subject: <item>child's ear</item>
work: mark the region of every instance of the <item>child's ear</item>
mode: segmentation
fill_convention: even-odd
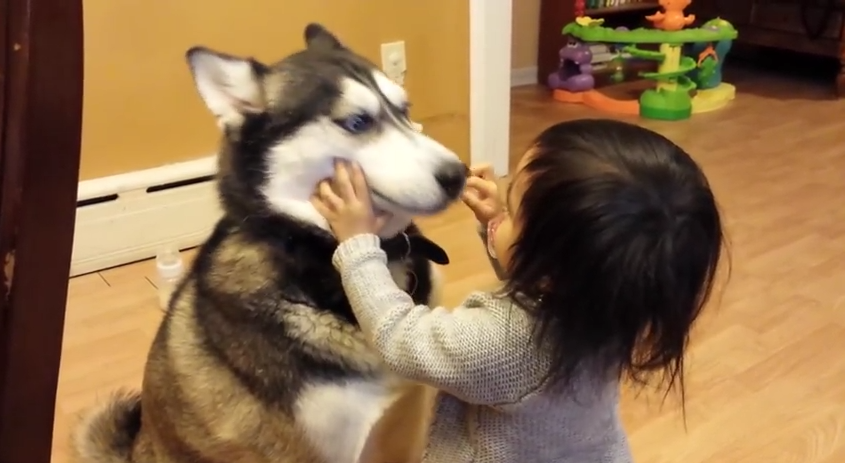
[[[262,77],[266,70],[266,66],[250,58],[241,58],[216,52],[204,47],[192,47],[185,55],[198,91],[209,110],[216,116],[221,127],[241,124],[245,114],[259,113],[265,110],[265,101],[262,85]]]

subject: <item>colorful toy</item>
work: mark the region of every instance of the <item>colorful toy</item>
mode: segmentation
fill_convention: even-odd
[[[690,77],[696,82],[698,90],[717,88],[722,82],[722,72],[725,59],[733,44],[733,39],[724,39],[717,42],[700,42],[687,44],[684,51],[685,55],[696,58],[698,67],[690,73]],[[733,26],[728,22],[718,17],[703,24],[701,28],[707,30],[719,31],[726,30],[733,30]]]
[[[589,90],[593,88],[595,84],[591,62],[593,57],[592,53],[587,44],[574,40],[570,40],[568,44],[559,51],[560,67],[558,71],[549,76],[549,87],[574,92],[581,92]]]
[[[632,30],[603,27],[603,20],[580,16],[561,31],[570,38],[567,44],[559,53],[560,68],[549,76],[548,83],[554,91],[554,98],[559,101],[584,104],[600,110],[663,120],[680,120],[688,118],[693,114],[721,109],[735,97],[735,87],[721,81],[724,60],[737,36],[737,31],[729,22],[719,18],[708,21],[701,28],[683,29],[694,21],[694,15],[685,15],[683,10],[691,4],[691,0],[659,0],[664,11],[645,17],[655,25],[654,29],[639,28]],[[621,81],[624,77],[624,55],[637,59],[655,60],[659,63],[657,71],[639,74],[643,78],[657,81],[655,88],[644,91],[638,100],[619,100],[608,96],[595,89],[591,51],[589,45],[597,43],[612,44],[622,51],[611,62],[612,80]],[[659,44],[658,51],[638,49],[637,44]]]
[[[695,15],[685,15],[684,10],[691,4],[691,0],[661,0],[659,3],[664,11],[660,11],[652,15],[644,17],[653,23],[655,28],[667,31],[677,31],[681,30],[685,27],[691,25],[695,20]]]

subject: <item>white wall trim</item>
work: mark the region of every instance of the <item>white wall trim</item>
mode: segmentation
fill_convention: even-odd
[[[121,174],[82,181],[78,183],[77,201],[84,201],[112,194],[119,194],[147,188],[151,186],[165,184],[215,174],[217,168],[215,155],[205,157],[185,162],[164,165],[159,167],[128,172]]]
[[[470,134],[471,164],[490,163],[498,175],[508,175],[509,164],[511,62],[512,0],[469,0],[470,32]]]
[[[149,192],[147,188],[215,175],[216,171],[216,156],[211,156],[196,160],[79,182],[76,221],[70,277],[153,257],[162,245],[173,245],[181,249],[197,246],[205,240],[221,215],[213,180]]]
[[[537,73],[538,69],[536,65],[530,67],[516,68],[511,70],[511,87],[516,87],[528,85],[533,85],[537,84]]]

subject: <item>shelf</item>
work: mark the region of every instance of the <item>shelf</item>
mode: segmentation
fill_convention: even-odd
[[[660,8],[658,2],[644,2],[642,3],[632,3],[614,6],[598,8],[594,8],[585,10],[585,16],[597,16],[620,13],[633,12]]]

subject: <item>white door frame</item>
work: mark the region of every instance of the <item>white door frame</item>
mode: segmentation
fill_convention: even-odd
[[[512,0],[469,0],[470,34],[470,154],[471,164],[488,163],[492,165],[497,175],[509,175],[509,155],[511,70]]]

